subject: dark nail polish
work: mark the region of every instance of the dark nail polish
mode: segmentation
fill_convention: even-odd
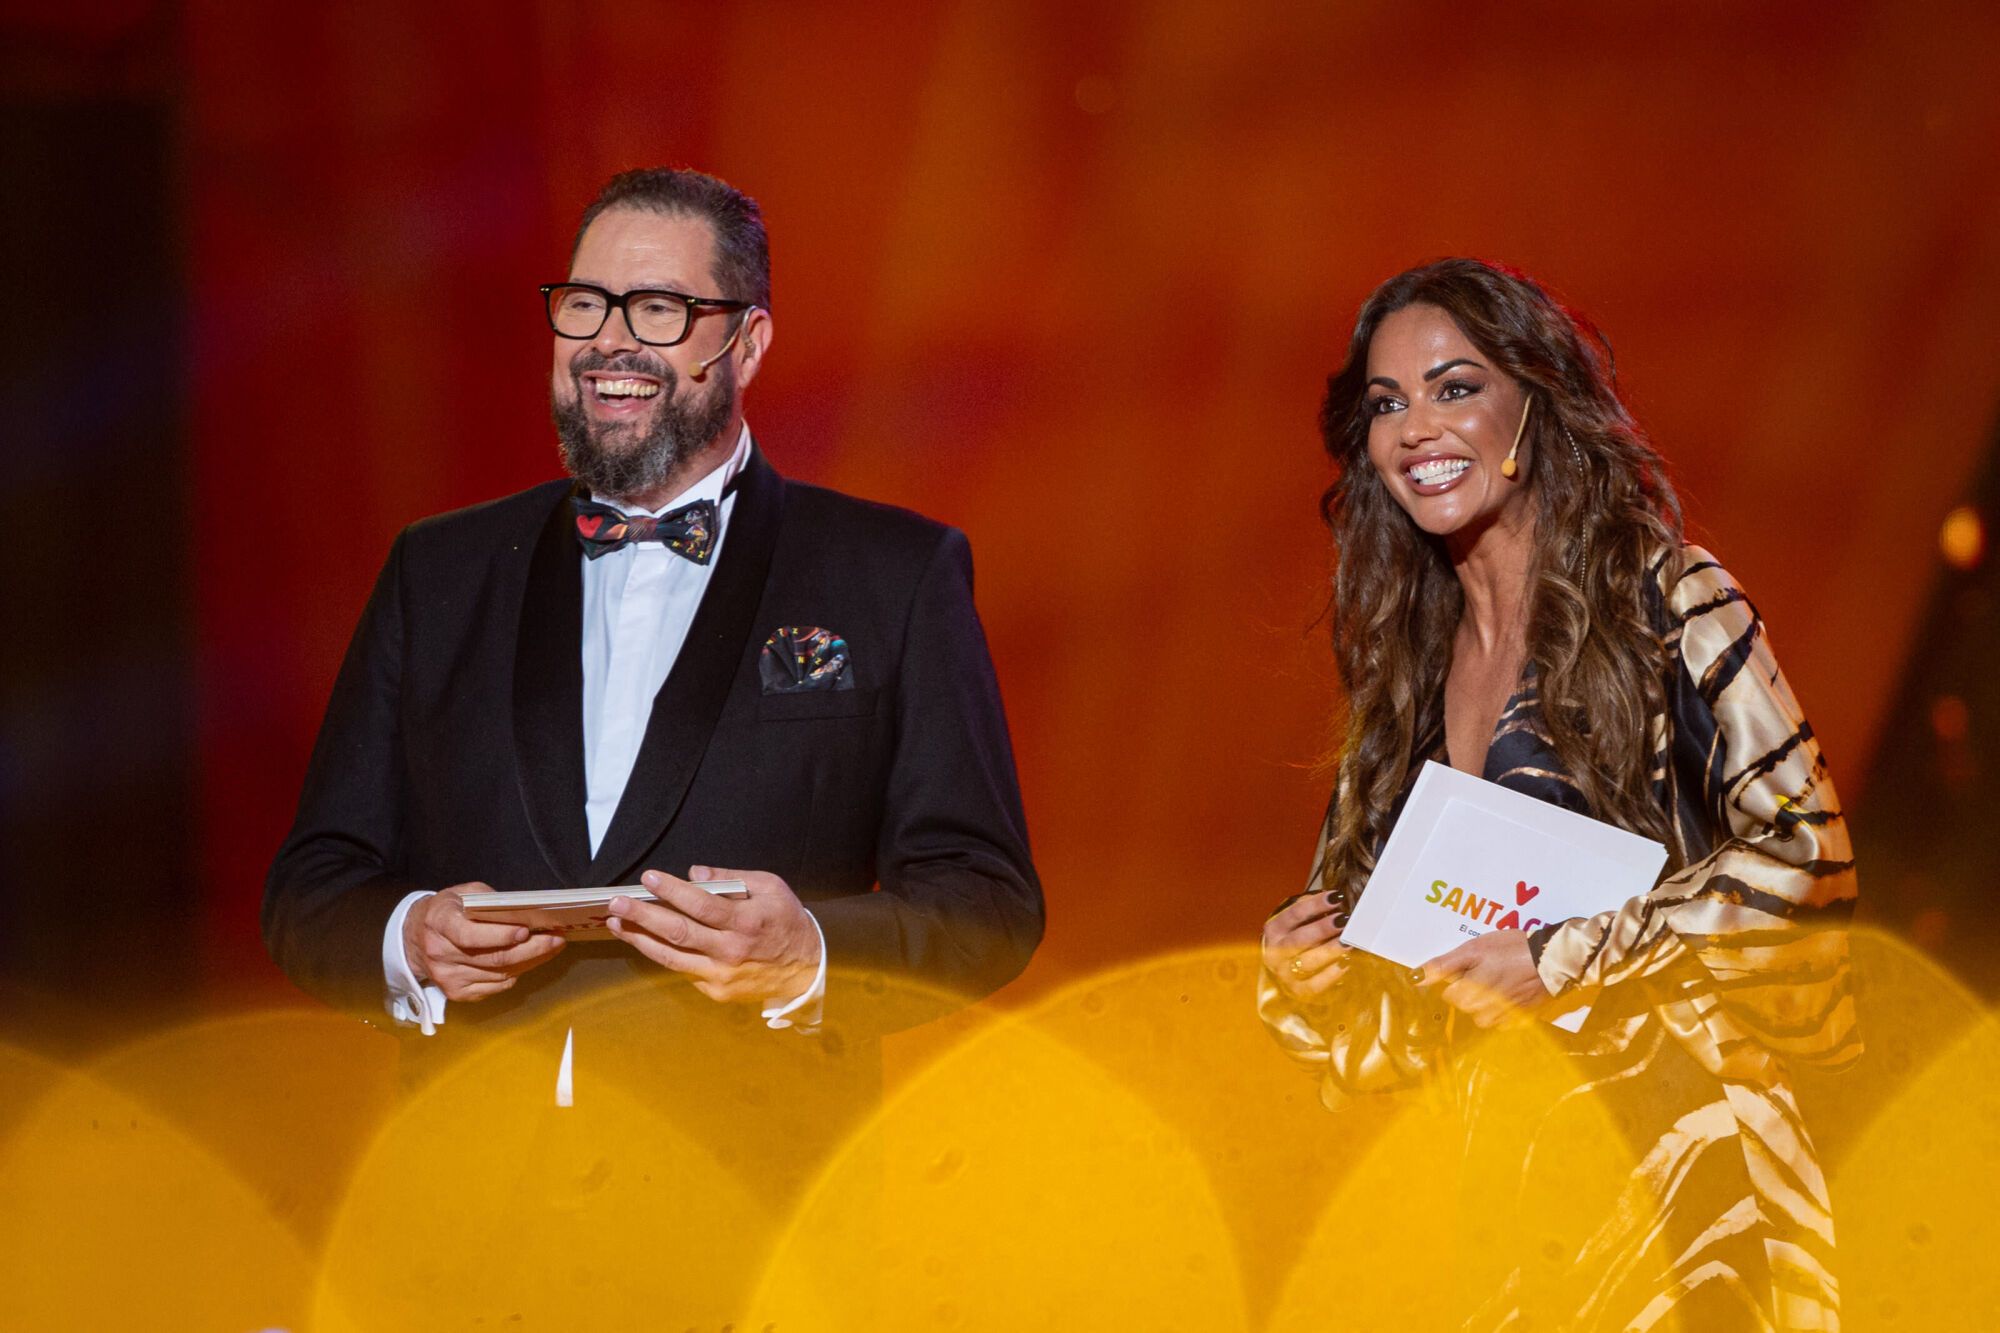
[[[1349,917],[1349,913],[1344,910],[1334,913],[1332,920],[1332,924],[1335,929],[1341,929],[1347,924]]]

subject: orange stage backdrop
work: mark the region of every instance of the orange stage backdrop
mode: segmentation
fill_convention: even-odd
[[[920,509],[970,532],[1050,903],[1050,933],[1027,990],[1194,942],[1250,940],[1267,908],[1299,885],[1325,792],[1311,773],[1335,694],[1318,615],[1326,556],[1314,502],[1327,477],[1312,425],[1320,391],[1364,292],[1401,267],[1449,252],[1501,258],[1541,275],[1610,332],[1630,399],[1674,464],[1693,523],[1755,593],[1866,833],[1863,773],[1929,586],[1939,524],[1984,455],[2000,385],[1992,325],[2000,284],[2000,11],[1988,2],[1646,6],[1163,3],[604,4],[569,0],[249,6],[198,0],[162,13],[178,30],[191,332],[206,970],[221,990],[279,988],[256,939],[255,905],[341,651],[379,563],[401,524],[553,475],[537,283],[562,275],[575,214],[609,172],[642,163],[696,163],[760,197],[774,235],[777,339],[750,418],[781,471]],[[254,510],[256,539],[224,523]]]
[[[1434,1107],[1371,1103],[1330,1119],[1249,1012],[1260,918],[1303,879],[1326,784],[1312,773],[1337,697],[1325,641],[1317,399],[1364,293],[1407,265],[1452,252],[1499,258],[1539,274],[1610,332],[1628,396],[1675,466],[1693,528],[1753,590],[1855,814],[1866,923],[1855,939],[1871,1055],[1852,1076],[1800,1085],[1840,1213],[1841,1278],[1853,1327],[2000,1327],[1991,1164],[2000,1161],[2000,953],[1983,911],[1999,689],[1985,684],[2000,566],[1958,575],[1948,649],[1913,642],[1940,577],[1939,524],[1984,475],[1986,521],[1999,517],[2000,7],[1990,1],[1409,6],[1397,3],[797,2],[0,0],[0,256],[8,259],[0,661],[0,1325],[77,1328],[401,1327],[374,1312],[427,1293],[426,1329],[482,1311],[626,1328],[658,1316],[627,1255],[668,1261],[676,1312],[700,1295],[818,1326],[881,1278],[923,1327],[1430,1327],[1454,1297],[1418,1238],[1457,1186]],[[303,1000],[263,958],[256,909],[346,637],[399,527],[554,475],[538,283],[562,275],[576,213],[609,173],[661,161],[704,166],[761,198],[775,239],[777,336],[749,414],[779,469],[950,520],[970,532],[1051,912],[1047,945],[1008,999],[891,1040],[892,1097],[789,1218],[735,1219],[738,1180],[667,1130],[666,1103],[587,1094],[574,1110],[494,1104],[504,1048],[401,1111],[391,1106],[390,1041]],[[457,1217],[510,1223],[414,1266],[406,1227],[446,1198]],[[1622,1162],[1611,1133],[1563,1146],[1579,1165]],[[1968,940],[1984,999],[1936,964]],[[871,1172],[891,1206],[859,1222],[845,1209]],[[187,940],[199,940],[201,1004],[184,1014]],[[712,1273],[685,1259],[720,1236],[734,1252]],[[1895,684],[1913,662],[1933,667],[1899,704]],[[195,811],[198,872],[175,840]],[[1540,1112],[1540,1084],[1494,1084]]]

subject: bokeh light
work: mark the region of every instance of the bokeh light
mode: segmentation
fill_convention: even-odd
[[[744,1116],[741,1091],[664,1066],[641,1084],[580,1056],[577,1107],[554,1107],[552,1071],[565,1026],[595,1032],[630,998],[612,995],[465,1054],[405,1101],[389,1103],[376,1048],[350,1020],[294,1011],[190,1024],[72,1070],[1,1047],[0,1328],[377,1330],[526,1327],[946,1328],[1422,1329],[1451,1327],[1505,1267],[1573,1253],[1592,1224],[1615,1212],[1644,1222],[1651,1200],[1623,1193],[1635,1156],[1607,1102],[1575,1091],[1566,1058],[1537,1026],[1489,1043],[1478,1088],[1480,1141],[1509,1148],[1468,1162],[1455,1100],[1425,1095],[1354,1099],[1332,1112],[1252,1017],[1255,951],[1233,947],[1186,952],[1092,976],[1010,1016],[979,1009],[911,1035],[896,1085],[868,1120],[830,1142],[810,1175],[715,1129]],[[1833,1192],[1849,1328],[1985,1329],[2000,1310],[2000,1282],[1983,1263],[2000,1239],[1986,1184],[2000,1168],[2000,1021],[1948,973],[1896,937],[1862,929],[1851,938],[1866,1057],[1843,1074],[1799,1071],[1799,1100]],[[1492,1206],[1525,1159],[1545,1207]],[[782,1111],[809,1125],[838,1109],[802,1084]],[[884,1013],[943,1002],[915,992],[885,1001]],[[869,1049],[858,1025],[839,1044]]]
[[[1968,571],[1978,566],[1984,555],[1986,544],[1985,524],[1977,509],[1969,505],[1959,505],[1946,515],[1939,532],[1939,548],[1946,562],[1955,569]]]
[[[561,1029],[483,1046],[407,1101],[380,1131],[355,1173],[329,1232],[311,1304],[315,1333],[416,1333],[443,1328],[602,1329],[683,1326],[717,1327],[734,1316],[772,1224],[741,1181],[655,1107],[616,1087],[582,1083],[574,1109],[554,1106],[553,1081]],[[703,1096],[707,1089],[676,1086],[672,1070],[661,1070],[661,1099]]]
[[[751,1327],[887,1330],[949,1329],[998,1333],[1022,1329],[1133,1328],[1219,1333],[1249,1328],[1227,1225],[1198,1155],[1166,1119],[1102,1067],[1023,1020],[987,1030],[919,1075],[833,1163],[778,1248],[751,1312]]]
[[[302,1315],[311,1256],[230,1164],[152,1106],[87,1074],[75,1072],[45,1092],[13,1126],[0,1157],[0,1327],[47,1333],[92,1333],[139,1326],[168,1333],[294,1326]]]

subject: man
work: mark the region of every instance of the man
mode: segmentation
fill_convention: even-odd
[[[787,1083],[840,1084],[866,1100],[884,982],[977,997],[1017,975],[1040,938],[1043,918],[998,690],[972,599],[969,547],[961,534],[915,515],[781,479],[751,439],[742,403],[773,342],[766,233],[754,201],[700,172],[655,169],[617,175],[583,215],[567,281],[544,290],[554,342],[550,400],[568,480],[418,523],[398,536],[338,675],[292,829],[269,873],[262,923],[271,955],[297,984],[339,1007],[401,1027],[419,1064],[501,1027],[542,1045],[581,1105],[593,1076],[656,1099],[671,1089],[702,1133],[738,1135],[744,1115],[783,1119]],[[659,901],[617,900],[611,942],[576,942],[468,917],[465,899],[485,891],[644,883]],[[745,880],[748,899],[715,898],[698,884],[713,877]],[[795,1113],[780,1138],[811,1137]]]

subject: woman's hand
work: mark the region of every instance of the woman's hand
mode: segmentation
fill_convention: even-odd
[[[1325,996],[1341,978],[1349,948],[1338,940],[1348,918],[1345,907],[1325,893],[1302,894],[1268,919],[1262,935],[1262,961],[1283,993],[1296,1002],[1309,1002]]]
[[[1467,1015],[1482,1029],[1524,1019],[1551,996],[1535,968],[1525,933],[1515,929],[1488,931],[1431,960],[1420,969],[1420,984],[1441,986],[1442,999]]]

